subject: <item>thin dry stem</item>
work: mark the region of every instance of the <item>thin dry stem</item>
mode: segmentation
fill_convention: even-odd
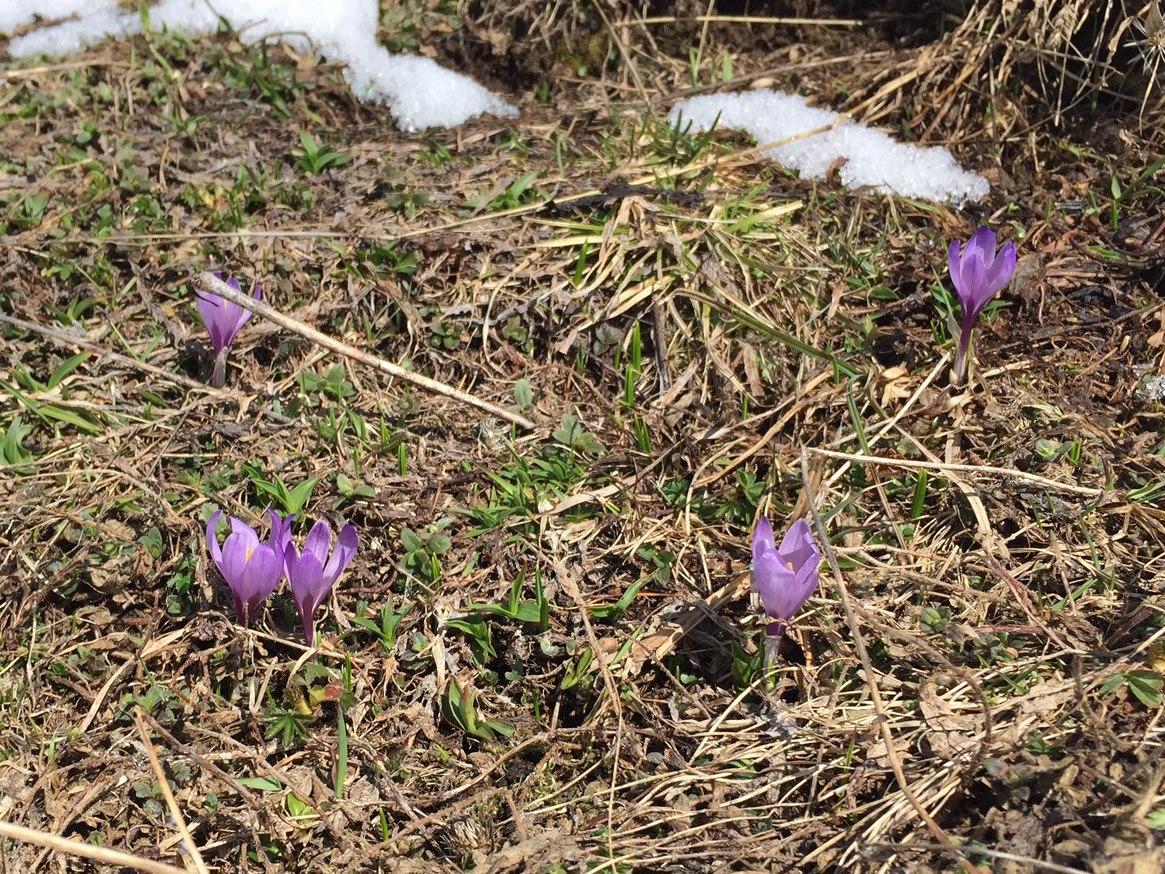
[[[801,454],[801,487],[820,543],[832,572],[849,630],[863,669],[865,680],[877,717],[878,725],[895,778],[901,791],[922,822],[941,845],[954,848],[950,838],[926,809],[908,782],[895,746],[895,739],[882,697],[875,672],[842,574],[816,503],[809,471],[807,450],[803,446]],[[965,872],[973,874],[974,869],[964,857],[958,861]]]
[[[824,457],[861,464],[872,464],[909,469],[921,469],[952,472],[973,473],[996,476],[1032,483],[1052,490],[1077,494],[1091,498],[1100,498],[1112,494],[1111,490],[1076,485],[1051,479],[1024,471],[987,465],[975,465],[934,461],[918,461],[907,459],[865,455],[858,453],[847,453],[811,447],[808,451]]]
[[[98,846],[80,841],[46,833],[35,829],[0,821],[0,837],[44,847],[53,851],[152,874],[189,874],[186,870],[111,848]]]
[[[434,379],[407,370],[395,364],[328,336],[292,317],[278,311],[265,302],[253,298],[233,288],[210,272],[202,272],[198,281],[209,291],[241,306],[285,329],[297,334],[331,351],[378,370],[422,389],[476,408],[529,430],[537,429],[537,425],[526,417]]]

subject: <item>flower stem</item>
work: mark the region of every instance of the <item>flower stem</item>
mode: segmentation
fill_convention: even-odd
[[[964,319],[962,325],[953,368],[953,385],[959,387],[964,385],[972,333],[974,326],[974,319]]]
[[[781,640],[781,636],[766,635],[764,647],[763,664],[763,670],[766,676],[766,688],[771,689],[775,686],[775,672],[779,658],[779,649]]]
[[[212,374],[211,385],[215,388],[222,388],[225,384],[226,360],[227,362],[228,349],[224,348],[215,356]]]

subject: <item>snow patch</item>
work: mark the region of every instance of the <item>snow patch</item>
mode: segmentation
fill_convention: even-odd
[[[690,124],[693,133],[705,132],[714,126],[747,131],[761,145],[781,143],[762,152],[771,160],[799,171],[803,177],[825,178],[831,166],[839,166],[839,179],[848,188],[868,186],[882,192],[958,205],[988,195],[990,188],[984,177],[962,170],[946,147],[920,147],[899,143],[884,133],[846,119],[834,112],[807,106],[802,98],[765,89],[748,92],[699,96],[675,104],[668,121],[682,128]],[[829,130],[807,135],[824,127]]]
[[[162,0],[147,10],[151,30],[170,29],[198,35],[216,31],[221,14],[246,41],[281,40],[303,52],[312,44],[326,59],[346,63],[345,78],[359,99],[387,103],[402,129],[414,130],[434,126],[455,126],[485,112],[504,117],[517,116],[516,109],[466,76],[444,68],[428,58],[412,55],[390,55],[375,39],[378,11],[376,0],[212,0]],[[119,11],[114,0],[15,0],[14,8],[0,8],[0,31],[10,32],[18,26],[32,23],[36,14],[48,19],[78,16],[73,20],[38,29],[10,41],[10,51],[15,59],[37,55],[62,56],[99,41],[105,36],[123,37],[143,32],[141,15]]]

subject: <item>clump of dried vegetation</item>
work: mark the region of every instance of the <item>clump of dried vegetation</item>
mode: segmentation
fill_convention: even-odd
[[[918,12],[901,4],[777,4],[446,3],[405,0],[382,8],[383,42],[433,52],[521,103],[522,120],[404,135],[381,110],[354,102],[334,67],[227,32],[195,40],[169,33],[103,45],[63,62],[6,64],[0,101],[0,592],[0,871],[443,871],[1147,871],[1165,868],[1162,732],[1165,434],[1153,377],[1165,370],[1161,193],[1161,19],[1156,4],[991,0]],[[959,211],[794,178],[730,133],[692,137],[662,121],[671,98],[770,82],[928,143],[943,142],[994,183],[990,201]],[[250,630],[238,626],[200,537],[212,508],[255,520],[267,506],[356,524],[362,547],[317,624],[318,650],[305,650],[285,591]],[[534,420],[532,432],[380,373],[258,317],[236,339],[226,388],[213,390],[191,290],[208,267],[262,283],[269,304],[336,339]],[[821,591],[794,623],[773,675],[761,669],[764,620],[748,596],[748,535],[759,511],[781,520],[816,516],[830,540]],[[946,243],[983,222],[1019,244],[1020,270],[976,332],[977,369],[968,391],[948,389],[953,299],[944,285]]]

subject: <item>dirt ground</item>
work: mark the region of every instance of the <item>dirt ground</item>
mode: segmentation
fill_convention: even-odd
[[[1165,372],[1162,42],[1155,4],[982,0],[978,4],[490,2],[382,2],[380,41],[466,71],[520,108],[519,120],[478,119],[458,129],[402,133],[384,108],[355,101],[334,64],[223,30],[209,37],[157,34],[103,44],[67,59],[14,62],[0,43],[0,828],[0,871],[399,872],[1153,872],[1165,870],[1162,732],[1165,448],[1159,375]],[[742,133],[675,131],[665,119],[676,98],[769,85],[924,145],[943,145],[993,184],[989,198],[961,209],[803,179],[765,160]],[[205,549],[206,521],[216,508],[265,530],[267,508],[297,513],[297,539],[319,518],[357,527],[359,551],[318,614],[316,647],[307,648],[285,584],[248,629]],[[749,591],[750,531],[762,513],[779,529],[807,517],[826,535],[820,585],[765,671],[765,617]],[[212,352],[193,300],[203,270],[224,270],[301,324],[500,409],[492,412],[383,373],[259,315],[234,340],[225,388],[210,387]],[[978,325],[969,387],[950,386],[952,298],[945,249],[983,223],[1018,245],[1017,275]]]

